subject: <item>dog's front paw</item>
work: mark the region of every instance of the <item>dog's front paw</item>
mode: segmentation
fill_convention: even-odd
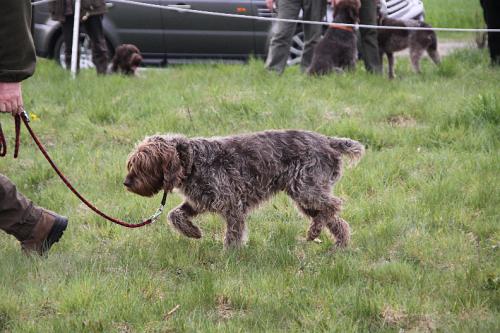
[[[169,219],[174,227],[181,233],[186,236],[192,238],[196,238],[198,239],[202,237],[201,230],[189,220],[185,218],[176,211],[174,211],[169,214]]]
[[[192,223],[188,222],[189,223],[184,223],[179,227],[181,228],[177,227],[177,228],[181,233],[188,237],[198,239],[202,237],[202,233],[200,229]]]
[[[190,228],[188,232],[185,235],[189,237],[198,239],[202,237],[202,233],[200,229],[197,227],[193,225],[192,224],[192,228]]]

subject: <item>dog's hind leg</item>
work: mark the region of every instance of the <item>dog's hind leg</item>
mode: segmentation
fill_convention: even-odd
[[[420,60],[422,56],[424,51],[420,48],[414,48],[410,49],[410,55],[411,61],[413,68],[416,73],[421,73],[420,64]]]
[[[311,218],[311,223],[309,229],[307,233],[307,241],[311,241],[317,238],[320,234],[325,224],[325,220],[322,215],[323,215],[321,211],[312,208],[308,208],[299,203],[296,203],[302,212],[306,215]]]
[[[184,202],[179,206],[174,209],[169,213],[168,218],[176,229],[183,234],[188,237],[193,238],[201,238],[202,236],[200,229],[191,222],[190,219],[200,213],[194,209],[188,202]]]
[[[312,218],[312,222],[307,235],[307,240],[310,241],[318,237],[323,227],[326,226],[335,238],[336,240],[336,247],[345,247],[348,245],[350,238],[350,229],[348,223],[338,216],[341,209],[341,199],[329,195],[327,199],[321,199],[316,203],[314,204],[314,208],[308,207],[304,205],[304,202],[297,202],[298,205],[302,212]]]
[[[394,54],[392,53],[387,53],[388,63],[388,75],[389,79],[394,79],[395,77],[394,65],[395,63]]]
[[[247,239],[247,234],[245,222],[245,214],[235,214],[233,212],[225,215],[227,225],[224,246],[226,249],[233,248],[237,248],[242,246],[246,243]]]
[[[342,248],[346,247],[349,243],[350,239],[350,228],[348,223],[337,215],[332,218],[327,220],[326,225],[330,232],[335,236],[336,240],[336,247]]]
[[[307,240],[312,241],[318,237],[325,226],[329,228],[337,239],[337,243],[347,244],[348,240],[348,235],[345,234],[341,228],[336,228],[334,233],[330,227],[331,224],[335,224],[336,219],[341,209],[341,199],[331,196],[327,190],[327,192],[316,189],[310,189],[305,191],[306,195],[302,195],[288,192],[289,194],[296,203],[300,210],[312,220],[307,235]]]

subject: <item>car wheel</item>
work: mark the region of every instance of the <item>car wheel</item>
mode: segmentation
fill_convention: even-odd
[[[303,31],[298,31],[292,38],[292,44],[290,50],[290,54],[289,58],[287,62],[287,65],[291,65],[300,64],[304,48],[304,35]]]
[[[92,61],[92,54],[90,37],[86,34],[82,33],[80,35],[80,69],[87,69],[95,67]],[[64,41],[62,34],[55,43],[54,52],[54,58],[58,64],[62,67],[66,69],[65,54],[66,45]]]
[[[297,64],[300,64],[303,51],[304,47],[304,33],[299,25],[296,32],[292,38],[292,42],[290,50],[290,54],[286,64],[289,66]],[[267,57],[271,39],[274,34],[274,29],[278,28],[276,24],[272,24],[271,29],[268,34],[267,40],[266,41],[265,54]]]

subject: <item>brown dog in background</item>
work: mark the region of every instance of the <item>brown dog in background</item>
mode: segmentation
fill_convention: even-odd
[[[355,24],[359,22],[359,10],[361,5],[359,0],[340,0],[335,3],[334,10],[334,22],[327,30],[324,36],[315,47],[311,65],[306,72],[310,75],[323,75],[331,73],[333,71],[338,72],[342,72],[347,69],[354,70],[357,58],[357,39],[356,34],[353,28],[334,24],[339,23]]]
[[[409,48],[411,62],[415,72],[420,73],[420,60],[425,50],[436,65],[440,64],[440,58],[437,45],[437,38],[434,31],[426,30],[404,30],[380,29],[378,32],[378,40],[380,57],[383,62],[383,55],[386,54],[388,59],[388,75],[391,80],[395,77],[394,70],[394,52],[400,51]],[[429,24],[415,20],[398,20],[385,17],[379,18],[379,26],[423,27],[432,28]]]
[[[116,48],[114,58],[113,56],[110,72],[113,73],[117,73],[134,76],[137,70],[143,59],[139,49],[135,45],[131,44],[122,44]]]

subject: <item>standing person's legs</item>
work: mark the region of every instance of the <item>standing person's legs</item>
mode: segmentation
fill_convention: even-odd
[[[382,65],[378,47],[377,30],[375,29],[360,28],[361,42],[361,51],[366,70],[373,73],[382,74]],[[377,7],[376,0],[361,0],[360,17],[360,24],[377,25]]]
[[[64,22],[62,22],[62,28],[63,38],[65,45],[65,53],[64,51],[66,69],[71,71],[71,58],[72,52],[73,30],[73,25],[74,17],[71,15],[67,15]],[[77,69],[79,69],[79,59],[78,57],[77,64]]]
[[[304,47],[304,51],[302,55],[301,66],[302,71],[304,71],[310,66],[312,59],[315,45],[317,44],[321,37],[322,31],[322,26],[320,25],[304,24],[304,39],[305,43]],[[322,21],[326,13],[326,0],[303,0],[303,16],[304,20],[317,21]]]
[[[269,70],[275,71],[281,74],[285,69],[290,52],[291,41],[296,29],[296,24],[287,22],[276,22],[277,26],[273,36],[271,38],[268,54],[266,61],[265,67]],[[301,8],[301,0],[278,0],[278,18],[287,19],[297,19]]]
[[[98,74],[106,74],[107,70],[108,62],[108,51],[106,42],[103,31],[102,23],[103,15],[95,15],[89,17],[84,23],[87,32],[91,40],[92,48],[92,59],[95,66]]]
[[[488,28],[491,29],[500,29],[500,2],[497,0],[482,0],[481,3],[483,10],[484,18]],[[488,44],[490,55],[492,65],[500,65],[500,32],[488,32]]]
[[[17,238],[21,243],[23,250],[43,254],[48,251],[53,244],[59,240],[67,226],[67,219],[56,214],[36,206],[27,198],[17,191],[16,186],[6,177],[0,174],[0,229]]]

